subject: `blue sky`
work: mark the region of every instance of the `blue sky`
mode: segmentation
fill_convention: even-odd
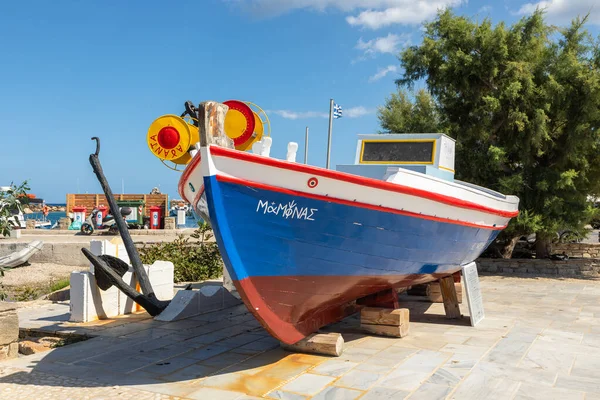
[[[298,161],[304,155],[304,128],[310,127],[309,164],[325,166],[329,103],[331,97],[344,108],[344,117],[334,121],[331,165],[353,162],[357,134],[378,132],[376,109],[395,88],[394,81],[401,72],[396,55],[404,46],[421,42],[421,22],[433,18],[438,7],[453,7],[456,13],[512,22],[536,7],[535,1],[385,0],[183,0],[173,4],[156,1],[28,1],[5,1],[0,4],[0,132],[2,147],[0,186],[28,179],[34,193],[50,202],[64,202],[66,193],[102,192],[87,159],[94,148],[91,136],[102,138],[101,162],[114,191],[120,193],[123,179],[126,193],[149,193],[154,186],[176,198],[179,174],[164,167],[147,149],[144,137],[151,122],[160,115],[181,112],[184,101],[224,100],[235,99],[252,101],[267,110],[271,121],[274,157],[284,158],[288,141],[299,142]],[[546,0],[549,21],[562,25],[579,14],[592,10],[589,28],[596,35],[600,24],[600,7],[595,0]]]

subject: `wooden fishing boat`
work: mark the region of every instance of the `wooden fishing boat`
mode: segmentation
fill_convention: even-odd
[[[454,141],[443,134],[419,135],[373,135],[359,138],[355,165],[339,166],[337,171],[282,160],[225,147],[223,117],[228,108],[222,104],[207,101],[199,115],[199,150],[184,170],[179,185],[180,195],[202,213],[208,213],[226,268],[246,306],[273,336],[288,344],[294,343],[324,326],[346,316],[347,305],[358,299],[398,287],[404,287],[435,280],[460,271],[461,267],[475,260],[518,213],[518,198],[454,180]]]

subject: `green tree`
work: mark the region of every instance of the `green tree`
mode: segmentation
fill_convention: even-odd
[[[594,41],[584,27],[587,17],[575,19],[568,28],[556,28],[544,22],[544,13],[539,10],[510,26],[500,23],[494,26],[488,18],[478,22],[447,10],[439,13],[435,20],[425,24],[423,43],[408,48],[399,55],[405,74],[396,82],[399,87],[413,88],[414,83],[424,80],[449,134],[457,140],[456,155],[457,178],[520,197],[521,216],[512,220],[504,234],[508,239],[504,255],[509,257],[519,235],[536,232],[538,257],[548,257],[550,240],[558,229],[582,230],[594,212],[588,200],[588,195],[597,196],[600,191],[600,40]],[[399,101],[398,114],[406,113],[407,105]],[[387,117],[382,127],[394,126],[393,118]],[[406,121],[399,126],[411,126]],[[385,107],[393,105],[389,100]]]
[[[18,186],[11,184],[6,191],[0,191],[0,235],[4,236],[8,236],[13,228],[18,225],[18,221],[16,217],[16,213],[23,212],[23,206],[28,204],[27,190],[31,189],[27,186],[27,180]]]
[[[416,94],[413,102],[405,91],[399,90],[386,100],[384,107],[379,107],[377,115],[384,133],[423,133],[446,132],[440,113],[434,100],[426,90],[421,89]]]

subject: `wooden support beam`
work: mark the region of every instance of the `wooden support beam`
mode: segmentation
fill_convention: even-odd
[[[409,310],[399,308],[395,309],[366,307],[361,310],[361,329],[369,333],[385,336],[398,337],[404,337],[408,335],[409,331]]]
[[[390,288],[358,299],[356,300],[356,304],[361,306],[374,307],[379,307],[395,309],[399,308],[398,297],[398,292],[394,289]]]
[[[361,324],[363,323],[381,325],[388,325],[399,326],[403,324],[407,324],[409,321],[409,309],[393,309],[366,307],[361,310]]]
[[[457,297],[456,289],[454,283],[454,279],[452,275],[440,279],[440,287],[443,299],[446,317],[450,319],[456,319],[461,317],[461,314]]]
[[[427,285],[426,293],[428,300],[434,303],[443,303],[443,297],[441,291],[441,287],[439,282],[432,282]],[[454,281],[454,284],[459,305],[462,304],[462,283]]]
[[[339,333],[317,333],[309,336],[292,345],[281,343],[281,347],[288,351],[327,355],[339,356],[343,353],[344,341],[342,335]]]
[[[368,333],[382,336],[395,337],[399,337],[401,338],[407,336],[409,332],[409,324],[404,324],[399,326],[385,325],[381,325],[361,323],[361,329]]]

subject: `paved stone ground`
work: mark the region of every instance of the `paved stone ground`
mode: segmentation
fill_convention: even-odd
[[[159,323],[140,313],[117,319],[77,325],[64,322],[69,306],[56,304],[41,308],[20,310],[20,317],[27,326],[97,335],[93,339],[38,354],[0,363],[0,399],[44,398],[77,399],[123,398],[150,399],[174,398],[209,399],[391,399],[600,399],[600,282],[584,280],[563,280],[524,278],[481,277],[486,319],[473,329],[467,320],[449,321],[444,318],[442,305],[411,301],[402,304],[411,308],[410,336],[400,339],[367,336],[357,331],[358,321],[352,317],[327,329],[343,332],[346,342],[344,354],[339,358],[287,353],[264,331],[242,305],[218,312],[170,323]],[[469,313],[465,302],[460,306],[464,314]]]

